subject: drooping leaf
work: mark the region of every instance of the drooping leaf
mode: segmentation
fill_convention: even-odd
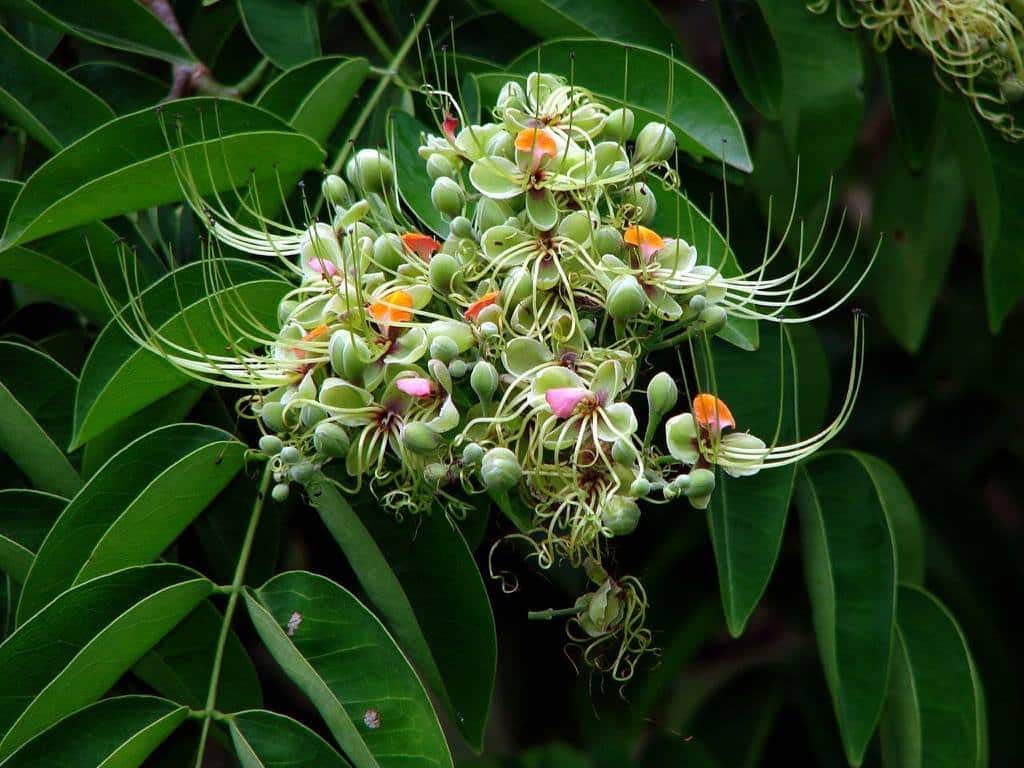
[[[158,18],[140,3],[124,3],[119,0],[92,0],[88,3],[75,2],[75,0],[3,0],[3,5],[13,12],[38,23],[51,26],[91,42],[173,62],[190,62],[193,57]]]
[[[892,45],[879,59],[884,82],[902,155],[911,169],[918,171],[922,169],[932,151],[939,119],[941,96],[940,86],[934,75],[930,58],[921,51],[909,51],[901,45]],[[878,185],[884,191],[884,186]]]
[[[247,32],[254,45],[279,68],[288,69],[321,55],[320,38],[316,4],[307,0],[238,0],[238,7]]]
[[[187,707],[162,698],[132,695],[110,698],[97,702],[67,716],[21,746],[1,764],[6,768],[56,768],[60,766],[74,766],[78,768],[136,768],[185,721],[188,715]]]
[[[780,54],[756,0],[717,0],[716,7],[724,48],[734,76],[746,99],[764,116],[773,120],[778,119],[782,98],[782,75]]]
[[[24,45],[44,59],[49,58],[64,36],[62,31],[53,27],[33,22],[21,17],[12,16],[4,20],[8,31]]]
[[[0,570],[20,584],[24,581],[35,555],[47,532],[68,502],[66,498],[45,492],[28,489],[1,489],[0,494]]]
[[[70,68],[67,74],[99,96],[119,115],[124,115],[141,110],[164,99],[170,90],[170,84],[140,70],[123,63],[114,61],[87,61]]]
[[[257,105],[279,116],[297,130],[312,138],[320,144],[325,144],[365,80],[369,71],[367,59],[330,56],[313,60],[284,72],[268,85],[256,101]]]
[[[288,572],[277,576],[258,590],[244,592],[249,615],[266,647],[288,675],[316,707],[343,751],[357,768],[389,768],[414,764],[453,768],[452,758],[426,692],[410,665],[379,620],[348,591],[324,577],[305,572]]]
[[[275,271],[256,263],[226,258],[219,263],[230,282],[217,290],[210,290],[204,264],[194,263],[177,269],[144,291],[137,299],[152,326],[166,339],[190,349],[197,348],[210,354],[222,354],[238,338],[226,338],[224,324],[218,320],[219,302],[232,306],[245,306],[253,319],[269,327],[275,327],[277,304],[289,287]],[[75,429],[72,446],[77,447],[148,405],[188,383],[191,378],[157,354],[141,347],[113,319],[99,336],[84,366],[75,401]]]
[[[893,653],[893,669],[881,729],[883,763],[888,768],[981,768],[988,765],[988,741],[984,695],[980,679],[965,638],[955,619],[935,597],[921,588],[903,585],[899,591],[898,623]]]
[[[427,173],[424,161],[418,154],[418,148],[422,143],[421,134],[430,132],[428,128],[411,115],[396,109],[389,112],[389,140],[395,160],[397,185],[403,202],[411,208],[421,222],[433,232],[441,237],[447,237],[449,230],[449,224],[432,203],[431,192],[433,181]]]
[[[0,669],[17,669],[19,674],[6,674],[0,680],[0,757],[6,757],[20,745],[70,713],[98,698],[153,645],[194,609],[197,604],[211,593],[213,585],[194,571],[174,564],[156,564],[125,569],[84,583],[65,592],[20,627],[0,646]]]
[[[651,120],[665,121],[666,116],[677,137],[680,149],[698,158],[724,159],[726,164],[742,171],[751,171],[752,164],[743,132],[735,113],[725,98],[703,75],[678,60],[647,48],[635,47],[605,39],[563,39],[544,43],[526,51],[509,64],[509,72],[525,75],[537,69],[539,52],[541,70],[568,76],[571,61],[575,74],[575,82],[613,104],[624,102],[636,113],[637,129]],[[508,75],[495,76],[481,75],[479,81],[487,84],[485,107],[490,109],[501,83]],[[624,80],[628,60],[629,78]]]
[[[0,58],[5,64],[0,70],[0,113],[22,127],[35,139],[52,151],[58,150],[114,117],[114,113],[103,100],[24,46],[5,29],[0,26]]]
[[[67,496],[73,495],[81,486],[81,478],[59,446],[67,445],[71,420],[71,404],[77,380],[72,374],[47,355],[23,344],[0,340],[0,447],[39,489]]]
[[[154,560],[194,519],[241,468],[245,446],[221,430],[201,425],[181,424],[158,429],[129,444],[93,475],[68,505],[43,541],[24,586],[18,613],[21,624],[67,588],[95,576]]]
[[[338,542],[367,595],[429,685],[445,705],[473,748],[481,749],[494,682],[497,651],[494,622],[488,598],[477,567],[459,529],[438,509],[416,521],[397,522],[374,505],[361,505],[357,514],[333,485],[325,483],[309,487],[311,501]]]
[[[231,715],[229,724],[233,745],[243,768],[347,768],[349,764],[322,738],[303,724],[284,715],[264,710],[249,710]]]
[[[222,613],[209,601],[204,601],[197,608],[133,666],[132,673],[160,694],[168,698],[197,710],[204,709],[219,635],[223,621]],[[223,654],[216,708],[226,713],[262,705],[262,689],[253,663],[234,630],[229,630]]]
[[[898,573],[896,544],[885,504],[858,454],[847,452],[830,452],[811,459],[803,468],[797,496],[800,511],[805,572],[819,650],[849,763],[860,765],[881,713],[890,669],[890,653],[895,622]]]
[[[172,114],[163,114],[165,107],[158,106],[115,119],[61,151],[32,174],[23,187],[9,215],[0,250],[97,219],[181,199],[183,195],[173,163],[191,165],[199,193],[233,188],[245,179],[261,180],[292,176],[322,163],[324,151],[307,137],[297,133],[278,118],[261,109],[235,101],[199,97],[174,102]]]
[[[610,0],[487,0],[489,4],[524,28],[543,38],[591,36],[648,46],[666,54],[674,47],[678,53],[679,42],[652,3],[642,0],[625,4]]]

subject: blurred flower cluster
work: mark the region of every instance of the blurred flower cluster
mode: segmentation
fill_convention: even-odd
[[[266,221],[247,226],[225,206],[192,199],[217,241],[249,254],[278,257],[296,284],[279,305],[279,329],[269,341],[252,335],[250,347],[219,356],[164,342],[123,311],[118,315],[129,334],[192,375],[250,390],[241,403],[265,433],[259,446],[274,467],[276,500],[287,498],[291,486],[327,476],[351,494],[367,489],[392,515],[444,514],[461,519],[484,493],[519,526],[513,535],[543,569],[563,561],[586,570],[592,589],[556,615],[569,616],[568,634],[587,665],[626,681],[653,639],[644,622],[647,600],[640,581],[606,566],[609,543],[634,531],[652,505],[708,507],[719,471],[738,478],[800,460],[825,444],[847,421],[859,385],[862,332],[855,322],[855,356],[845,403],[834,421],[817,434],[789,446],[745,431],[742,402],[728,405],[716,396],[713,378],[687,371],[681,354],[676,372],[651,370],[654,349],[704,350],[732,318],[800,323],[792,310],[822,294],[805,288],[820,271],[803,258],[781,276],[765,275],[776,250],[749,272],[727,275],[674,232],[655,232],[656,186],[675,188],[677,137],[670,125],[603,102],[585,89],[550,74],[535,73],[504,85],[493,109],[493,122],[467,124],[455,98],[438,88],[426,92],[438,115],[438,135],[423,136],[419,152],[432,183],[429,199],[445,225],[432,232],[402,203],[401,176],[387,152],[366,148],[352,154],[341,176],[329,175],[321,186],[330,219],[295,227]]]

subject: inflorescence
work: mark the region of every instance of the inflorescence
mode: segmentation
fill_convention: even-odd
[[[728,275],[677,234],[651,229],[657,207],[653,186],[676,187],[676,136],[665,122],[641,122],[628,107],[613,107],[560,77],[536,73],[503,86],[489,123],[467,124],[456,100],[444,90],[424,89],[438,113],[439,135],[425,136],[419,151],[432,182],[431,203],[444,219],[443,232],[429,232],[402,202],[394,161],[386,152],[363,148],[348,160],[344,178],[330,174],[322,184],[330,219],[294,226],[270,221],[251,194],[241,206],[198,196],[186,166],[179,166],[183,187],[213,236],[206,256],[212,289],[224,285],[218,242],[243,253],[277,258],[294,282],[279,306],[279,328],[267,329],[235,302],[210,303],[233,347],[216,354],[167,339],[147,317],[138,295],[115,315],[134,340],[196,378],[247,390],[238,408],[256,419],[264,435],[259,444],[275,470],[274,498],[286,499],[291,483],[323,482],[325,466],[336,463],[326,480],[353,494],[365,488],[395,517],[439,512],[460,519],[484,493],[521,525],[514,535],[543,569],[563,561],[586,570],[592,588],[570,607],[546,613],[569,617],[568,636],[586,664],[624,682],[652,644],[644,588],[635,576],[612,573],[606,555],[611,542],[636,530],[644,506],[687,503],[706,509],[716,486],[716,470],[737,478],[800,461],[830,441],[848,419],[861,379],[863,336],[859,315],[854,325],[854,357],[844,404],[832,424],[790,446],[751,434],[743,427],[743,403],[728,405],[716,396],[712,376],[651,370],[651,351],[676,346],[710,352],[710,340],[733,318],[789,323],[843,273],[810,290],[831,254],[800,253],[796,265],[776,277],[766,275],[781,246],[750,271]],[[813,320],[839,302],[804,315]]]

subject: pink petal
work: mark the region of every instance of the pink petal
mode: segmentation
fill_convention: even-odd
[[[409,377],[396,380],[396,384],[397,388],[408,395],[420,398],[428,397],[433,394],[433,382],[429,379],[421,377]]]
[[[587,398],[592,397],[592,393],[587,389],[578,387],[553,388],[544,393],[547,403],[558,418],[567,418],[571,416],[580,402]]]
[[[335,275],[338,271],[337,267],[334,263],[327,260],[322,260],[318,258],[313,258],[307,263],[307,267],[313,272],[321,275],[325,274],[330,277]]]

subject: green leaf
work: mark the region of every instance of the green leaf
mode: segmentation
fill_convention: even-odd
[[[78,768],[136,768],[187,719],[188,711],[186,706],[152,696],[131,695],[105,699],[67,716],[23,745],[2,763],[3,768],[56,768],[69,765]]]
[[[484,585],[473,557],[460,532],[438,508],[418,519],[398,523],[373,503],[361,504],[357,514],[333,485],[325,482],[308,488],[311,501],[338,542],[367,595],[429,685],[446,706],[460,730],[475,749],[481,750],[496,670],[497,653],[494,620]]]
[[[2,489],[0,493],[0,570],[19,583],[24,581],[36,552],[53,523],[68,502],[66,498],[45,492],[28,489]]]
[[[243,768],[346,768],[350,764],[343,758],[321,737],[301,723],[283,715],[265,710],[252,710],[233,714],[229,721],[231,736],[235,749]]]
[[[152,561],[164,551],[230,480],[243,464],[244,445],[222,430],[201,425],[183,424],[157,429],[128,445],[103,466],[71,501],[43,541],[24,586],[17,616],[21,624],[64,590],[88,579],[120,568]]]
[[[799,157],[801,193],[804,199],[813,199],[824,190],[831,175],[842,166],[853,147],[860,126],[864,108],[864,98],[861,90],[864,78],[862,58],[855,33],[839,25],[832,14],[817,15],[807,10],[805,3],[796,3],[789,0],[757,0],[781,58],[782,76],[782,126],[791,157]]]
[[[0,112],[22,127],[35,139],[52,151],[58,150],[114,117],[114,113],[103,100],[24,46],[0,26],[0,60],[5,61],[0,71]]]
[[[320,144],[325,144],[366,78],[369,71],[367,59],[331,56],[317,59],[285,71],[269,84],[256,101],[257,105],[279,116],[297,130],[312,138]]]
[[[81,486],[81,479],[59,446],[66,445],[71,421],[70,407],[76,383],[74,376],[46,354],[20,343],[0,341],[0,451],[6,453],[38,489],[71,497]]]
[[[860,765],[880,715],[886,691],[896,611],[897,559],[896,546],[886,509],[876,487],[857,454],[846,452],[831,452],[811,459],[802,470],[797,496],[800,513],[805,572],[819,650],[849,764]]]
[[[955,619],[935,597],[921,588],[903,585],[899,592],[898,624],[893,654],[893,670],[881,728],[883,762],[886,768],[981,768],[988,765],[988,742],[984,696],[980,679],[965,638]]]
[[[933,71],[932,59],[920,51],[909,51],[901,45],[893,45],[883,54],[879,55],[880,67],[902,155],[911,169],[918,171],[922,169],[932,151],[938,125],[941,90]],[[883,192],[885,187],[878,185]]]
[[[158,18],[140,3],[125,3],[120,0],[91,0],[87,3],[70,0],[1,0],[0,4],[15,13],[39,23],[51,26],[91,42],[173,62],[191,62],[193,57]]]
[[[727,277],[738,276],[742,270],[729,243],[707,215],[682,192],[666,187],[660,180],[649,178],[649,187],[653,192],[657,205],[656,213],[651,226],[664,236],[681,237],[698,249],[699,263],[715,266]],[[730,318],[719,337],[742,349],[750,351],[757,349],[759,342],[758,324],[756,320],[749,320]]]
[[[223,614],[209,601],[204,601],[185,619],[134,665],[132,673],[163,696],[200,711],[205,706],[219,634],[223,623]],[[218,709],[229,712],[262,705],[262,691],[254,665],[234,631],[229,630],[222,661],[217,703]]]
[[[397,186],[403,202],[411,209],[421,223],[436,234],[443,238],[449,234],[449,223],[434,206],[431,199],[432,180],[426,170],[425,163],[417,152],[422,143],[421,135],[431,131],[413,116],[394,108],[389,113],[389,141],[395,162]]]
[[[525,75],[537,69],[539,52],[541,70],[569,76],[570,61],[573,65],[575,82],[611,103],[620,104],[623,100],[637,115],[637,130],[651,120],[667,121],[676,134],[680,149],[698,158],[724,159],[725,163],[747,173],[753,168],[743,131],[737,117],[726,99],[703,75],[680,61],[647,48],[628,46],[611,40],[583,39],[564,39],[544,43],[523,53],[509,65],[509,71]],[[491,107],[502,79],[508,80],[508,75],[494,76],[481,75],[479,81],[493,86],[487,93],[489,100],[485,105]],[[623,83],[628,61],[628,82]]]
[[[0,677],[0,732],[5,734],[0,742],[0,757],[5,757],[16,748],[68,714],[100,697],[150,648],[210,594],[214,585],[191,570],[174,564],[157,564],[125,569],[76,586],[60,595],[24,624],[0,646],[0,669],[18,669],[18,673]]]
[[[720,471],[708,511],[708,520],[719,578],[720,588],[727,627],[734,638],[740,635],[766,588],[778,557],[795,477],[794,467],[788,466],[763,471],[752,477],[731,478]],[[739,431],[750,431],[770,444],[780,424],[779,444],[792,442],[800,431],[793,409],[796,387],[793,377],[794,352],[787,330],[773,329],[762,336],[759,350],[753,354],[730,347],[718,347],[714,352],[714,365],[719,397],[733,408]]]
[[[287,69],[322,55],[321,50],[316,4],[307,0],[238,0],[238,7],[246,30],[255,47],[281,69]]]
[[[261,639],[292,681],[311,699],[344,752],[357,768],[388,768],[413,765],[453,766],[452,759],[436,716],[421,682],[385,627],[347,590],[324,577],[305,572],[289,572],[276,577],[255,592],[244,592],[249,614]],[[290,621],[299,623],[290,637],[286,630]],[[379,727],[368,726],[377,714]]]
[[[241,180],[252,178],[258,181],[293,175],[321,164],[325,152],[309,138],[295,132],[275,115],[240,102],[200,97],[173,102],[174,114],[161,117],[164,107],[158,106],[115,119],[72,144],[35,171],[27,181],[12,208],[0,246],[0,250],[95,220],[184,198],[174,165],[189,164],[200,194],[235,188]]]
[[[125,115],[145,108],[164,99],[170,90],[171,84],[124,63],[113,61],[87,61],[68,69],[67,74],[99,96],[119,115]]]
[[[1024,243],[1024,212],[1015,202],[1024,184],[1024,144],[1008,141],[986,124],[964,100],[947,100],[948,109],[944,111],[945,118],[954,129],[955,143],[960,155],[962,169],[972,187],[982,232],[984,263],[983,277],[987,301],[989,327],[993,333],[1000,331],[1007,316],[1024,293],[1024,259],[1020,258]]]
[[[137,300],[151,324],[164,338],[188,348],[219,354],[238,339],[225,337],[225,325],[219,318],[223,308],[217,303],[247,307],[246,315],[268,327],[275,327],[278,302],[290,287],[276,272],[260,264],[225,258],[218,264],[228,282],[218,291],[209,291],[207,268],[201,263],[189,264],[174,271],[143,291]],[[79,446],[138,411],[188,383],[192,379],[159,355],[142,347],[125,332],[116,320],[110,322],[99,336],[84,366],[76,395],[73,447]]]
[[[882,236],[881,249],[872,273],[872,285],[884,324],[909,352],[917,352],[925,338],[931,316],[955,252],[966,207],[967,195],[960,163],[944,142],[938,146],[923,170],[918,175],[911,172],[900,157],[891,152],[878,183],[872,225]]]
[[[680,46],[669,26],[649,0],[635,0],[629,3],[622,3],[615,0],[487,0],[487,2],[521,26],[543,39],[562,37],[591,37],[608,38],[650,47],[667,53],[674,47],[678,50]]]
[[[772,120],[778,120],[782,99],[782,75],[780,55],[756,0],[716,0],[716,8],[725,51],[733,74],[744,96],[759,113]]]
[[[898,577],[901,584],[919,586],[923,585],[926,567],[924,530],[916,505],[909,491],[896,471],[887,463],[875,456],[854,451],[856,457],[871,480],[880,503],[884,509],[895,540],[898,567]]]

